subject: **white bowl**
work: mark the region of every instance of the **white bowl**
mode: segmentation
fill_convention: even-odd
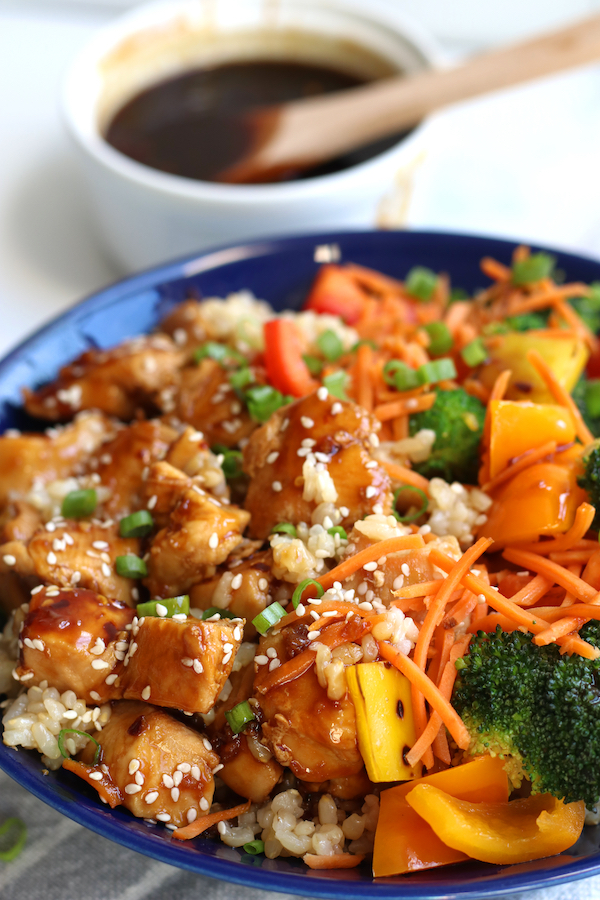
[[[152,169],[121,154],[106,142],[102,132],[114,113],[136,93],[153,83],[199,65],[257,56],[329,63],[375,75],[377,67],[412,72],[434,65],[440,58],[432,39],[394,10],[358,0],[279,0],[275,5],[261,0],[171,0],[139,7],[102,29],[74,60],[67,73],[63,95],[64,116],[83,168],[101,238],[109,255],[126,271],[141,269],[189,252],[248,239],[327,230],[401,226],[411,180],[423,151],[426,127],[422,124],[389,149],[371,159],[340,172],[294,182],[260,185],[223,185],[186,178]]]

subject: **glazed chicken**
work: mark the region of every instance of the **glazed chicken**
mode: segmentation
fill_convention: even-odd
[[[312,513],[321,502],[332,502],[342,511],[342,526],[350,528],[355,521],[374,511],[376,506],[383,514],[391,511],[392,499],[389,477],[370,453],[380,423],[355,404],[341,402],[330,396],[322,400],[314,393],[279,410],[259,429],[253,433],[244,451],[244,469],[251,478],[245,503],[246,509],[251,513],[250,530],[251,537],[266,538],[276,524],[283,522],[310,522]]]
[[[98,776],[97,781],[91,780],[90,784],[103,788],[110,806],[123,805],[136,816],[181,826],[187,825],[206,813],[212,801],[214,790],[213,770],[219,761],[207,739],[160,709],[139,701],[120,701],[114,704],[110,721],[97,736],[102,752],[97,766],[92,766],[95,753],[95,745],[90,742],[80,756]],[[85,776],[90,777],[89,768]]]
[[[86,351],[72,363],[62,368],[57,379],[34,392],[25,389],[25,406],[30,414],[46,420],[61,421],[71,419],[76,412],[87,409],[96,409],[122,420],[132,419],[138,409],[151,410],[157,408],[155,401],[156,395],[170,383],[176,383],[179,369],[185,356],[167,335],[153,335],[127,341],[110,350],[94,349]]]

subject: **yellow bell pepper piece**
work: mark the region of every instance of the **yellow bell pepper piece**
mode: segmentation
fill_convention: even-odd
[[[416,735],[412,707],[410,681],[395,668],[388,668],[381,662],[357,664],[346,669],[346,676],[349,692],[355,708],[359,748],[369,777],[372,782],[404,781],[418,777],[422,767],[409,767],[403,757],[416,741]]]
[[[532,465],[498,488],[493,494],[494,502],[487,514],[487,520],[479,530],[478,535],[494,539],[494,551],[510,544],[537,540],[542,535],[552,535],[566,532],[573,524],[577,507],[588,496],[577,484],[576,478],[577,470],[575,466],[552,463],[542,463]]]
[[[584,369],[589,356],[589,351],[581,338],[568,335],[553,334],[549,335],[543,331],[529,331],[527,332],[513,332],[495,337],[489,343],[489,361],[481,367],[479,376],[483,384],[490,390],[499,374],[508,368],[513,372],[505,397],[511,400],[527,400],[537,403],[552,403],[553,399],[545,384],[526,358],[527,352],[533,348],[537,349],[548,363],[560,383],[570,394]]]
[[[554,439],[559,447],[569,444],[575,440],[575,426],[570,412],[562,406],[547,404],[539,404],[526,401],[502,401],[493,401],[489,404],[490,426],[490,477],[493,477],[505,468],[511,460],[532,449],[539,447]]]
[[[407,794],[407,802],[430,826],[438,837],[451,847],[481,861],[498,864],[515,864],[551,856],[566,850],[574,844],[581,835],[585,817],[585,805],[583,801],[566,804],[549,794],[537,794],[528,798],[500,803],[472,802],[458,799],[430,784],[421,784]]]
[[[373,874],[377,877],[387,876],[440,866],[462,861],[468,858],[466,854],[450,847],[439,838],[428,823],[411,808],[406,798],[414,789],[415,785],[430,784],[460,799],[470,801],[502,802],[508,800],[508,780],[502,760],[497,757],[483,756],[463,765],[382,791],[380,798],[380,812],[375,837],[373,861]]]

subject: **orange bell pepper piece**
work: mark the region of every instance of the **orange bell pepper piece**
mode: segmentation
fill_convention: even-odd
[[[569,411],[564,407],[556,405],[501,400],[489,402],[490,426],[490,477],[494,477],[508,465],[511,460],[517,458],[527,451],[541,446],[554,439],[559,447],[569,444],[575,440],[575,425]]]
[[[430,826],[438,837],[451,847],[481,861],[498,864],[514,864],[551,856],[566,850],[574,844],[581,835],[585,817],[585,805],[583,801],[566,804],[549,794],[536,794],[525,799],[503,802],[471,802],[456,798],[430,784],[421,784],[406,795],[407,802]]]
[[[501,802],[508,800],[508,782],[502,759],[484,756],[462,765],[396,786],[382,792],[380,796],[380,813],[375,838],[373,860],[373,875],[379,877],[400,874],[462,861],[469,857],[463,852],[452,848],[442,841],[427,822],[411,808],[406,798],[416,785],[432,785],[462,800],[471,801]]]
[[[493,492],[494,502],[488,513],[488,519],[479,530],[478,535],[493,538],[495,550],[511,544],[534,541],[540,536],[564,533],[572,526],[578,505],[586,500],[586,494],[577,484],[577,471],[574,466],[555,463],[537,463],[520,472]]]

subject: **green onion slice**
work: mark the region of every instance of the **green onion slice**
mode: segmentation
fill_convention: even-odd
[[[267,607],[258,615],[252,620],[252,624],[261,635],[265,635],[269,630],[273,626],[286,615],[286,610],[276,601]]]
[[[394,493],[393,513],[398,521],[404,523],[409,523],[414,521],[421,517],[428,509],[429,501],[427,495],[419,488],[408,485],[399,487]],[[399,497],[410,492],[410,506],[419,506],[415,512],[405,515],[400,515],[395,508]]]
[[[592,379],[587,382],[585,388],[585,400],[588,412],[593,418],[600,417],[600,379]]]
[[[142,558],[132,554],[125,555],[116,557],[116,571],[120,576],[135,579],[147,576],[148,572],[146,564]]]
[[[225,711],[225,717],[233,733],[238,734],[244,730],[245,726],[256,718],[252,709],[247,701],[242,701],[232,708],[231,710]]]
[[[456,287],[451,289],[449,299],[449,305],[455,302],[469,299],[469,295],[467,291],[460,287]]]
[[[255,421],[263,422],[267,421],[276,410],[292,401],[293,398],[285,396],[269,385],[256,385],[245,392],[245,398],[249,413]]]
[[[264,853],[264,843],[261,839],[256,839],[243,845],[243,850],[249,854],[254,856],[259,855]]]
[[[220,444],[216,444],[211,447],[212,452],[218,456],[222,456],[221,467],[226,479],[229,480],[237,478],[243,474],[242,465],[243,455],[241,451],[232,449]]]
[[[438,277],[431,269],[424,267],[418,266],[412,268],[407,275],[405,281],[405,288],[408,294],[420,300],[426,301],[430,300],[436,288],[438,281]]]
[[[387,362],[383,369],[383,377],[387,384],[401,391],[411,390],[421,385],[416,369],[415,370],[402,361],[395,359]]]
[[[272,528],[270,534],[282,533],[287,534],[294,538],[297,537],[297,529],[293,524],[289,523],[279,523]]]
[[[319,376],[321,373],[323,368],[323,364],[322,360],[315,356],[310,354],[304,354],[302,358],[307,366],[311,375],[315,376]]]
[[[141,510],[124,517],[119,524],[119,530],[120,536],[126,538],[143,537],[149,534],[152,530],[154,525],[154,521],[152,516],[148,510]]]
[[[92,488],[71,491],[64,497],[61,508],[62,516],[69,519],[83,518],[91,515],[96,509],[98,500],[96,490]]]
[[[417,370],[417,376],[421,385],[430,384],[434,384],[441,381],[455,378],[457,374],[454,362],[451,358],[443,357],[420,366]]]
[[[512,280],[514,285],[523,285],[539,281],[545,278],[550,277],[554,269],[556,261],[554,257],[546,253],[540,252],[531,255],[525,259],[514,263],[512,267]]]
[[[190,610],[190,600],[189,595],[182,595],[174,597],[154,600],[138,604],[136,609],[136,613],[139,618],[148,616],[164,618],[170,618],[174,615],[179,614],[183,614],[188,615]],[[159,610],[158,606],[164,608]]]
[[[328,328],[318,336],[316,343],[321,353],[328,361],[333,362],[344,354],[344,347],[340,338],[336,332]]]
[[[446,323],[439,321],[434,321],[422,326],[428,335],[430,340],[428,350],[429,353],[434,356],[440,356],[450,351],[453,345],[453,339],[450,331]]]
[[[242,389],[250,384],[254,382],[254,376],[252,371],[248,366],[244,366],[229,375],[229,381],[236,392],[241,392]]]
[[[16,830],[16,835],[13,842],[4,850],[0,850],[0,861],[9,862],[15,859],[22,851],[25,845],[27,834],[27,828],[23,820],[15,817],[11,817],[4,822],[0,828],[0,837],[4,837],[4,835],[8,835],[11,830]]]
[[[484,362],[488,358],[488,353],[484,343],[480,336],[473,340],[461,350],[461,356],[463,360],[469,367],[473,368]]]
[[[322,383],[331,395],[343,401],[348,401],[348,397],[346,393],[346,388],[349,376],[344,370],[338,370],[324,377]]]
[[[316,590],[316,595],[319,599],[324,594],[324,590],[321,584],[317,581],[313,579],[307,579],[297,585],[292,596],[292,603],[295,609],[296,609],[302,600],[303,592],[309,587],[314,586]]]
[[[206,620],[211,618],[217,614],[222,618],[231,619],[237,618],[237,616],[233,613],[227,609],[215,607],[214,606],[205,610],[202,615],[202,620]]]
[[[334,526],[327,530],[329,534],[335,537],[336,534],[339,535],[342,540],[347,540],[348,536],[346,531],[343,527],[338,525],[339,526]]]
[[[232,363],[237,363],[246,366],[248,361],[243,355],[233,348],[217,342],[209,341],[194,351],[194,362],[199,363],[205,358],[210,358],[216,361],[223,367]]]
[[[360,339],[350,348],[350,352],[354,353],[358,350],[361,345],[366,345],[370,346],[374,351],[379,349],[377,344],[374,340],[370,339]]]
[[[88,733],[74,729],[70,729],[66,728],[59,731],[57,738],[57,742],[60,753],[65,758],[70,758],[70,755],[66,749],[64,743],[67,734],[76,734],[87,739],[92,741],[96,745],[96,749],[92,765],[97,765],[100,755],[101,747],[98,741]]]

